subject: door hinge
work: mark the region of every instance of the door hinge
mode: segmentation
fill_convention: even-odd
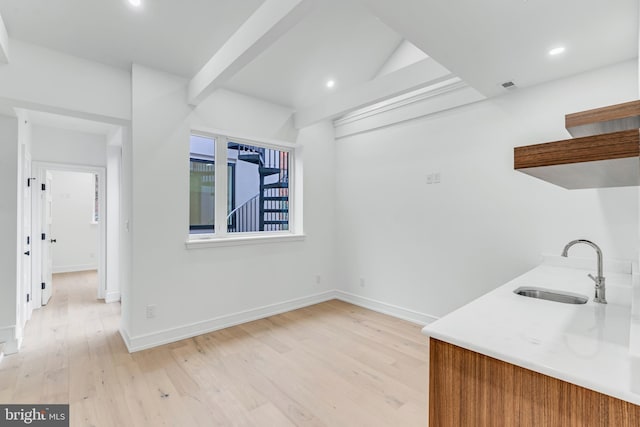
[[[44,184],[41,184],[41,189],[42,191],[46,191],[46,184],[42,183]]]
[[[30,187],[31,185],[31,179],[33,178],[28,178],[27,181],[27,186]]]
[[[46,235],[45,233],[41,233],[41,240],[44,240],[42,241],[46,240]]]
[[[44,290],[45,290],[46,286],[45,282],[42,282],[41,285],[41,289]]]
[[[27,303],[31,302],[30,301],[30,294],[27,294]]]

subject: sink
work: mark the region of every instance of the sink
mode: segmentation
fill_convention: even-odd
[[[512,292],[522,296],[570,304],[584,304],[588,301],[588,297],[578,294],[535,287],[519,287]]]

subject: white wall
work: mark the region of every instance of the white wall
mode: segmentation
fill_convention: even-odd
[[[105,302],[114,302],[120,300],[121,264],[121,244],[120,240],[121,220],[120,216],[121,208],[121,168],[123,133],[123,129],[119,128],[108,140],[107,148],[106,207],[106,247],[107,251],[106,262],[106,285]]]
[[[564,126],[564,114],[636,99],[638,91],[637,65],[636,60],[542,85],[464,107],[336,141],[338,242],[336,256],[337,272],[341,286],[349,292],[433,316],[441,316],[526,271],[538,263],[542,253],[559,254],[565,243],[576,238],[591,239],[601,246],[606,258],[637,259],[638,213],[638,190],[634,187],[596,190],[565,190],[513,170],[513,147],[569,138]],[[426,174],[441,172],[442,184],[426,185]],[[572,256],[595,256],[586,248],[576,249]]]
[[[0,342],[15,340],[15,331],[17,315],[17,284],[19,268],[18,259],[17,219],[19,211],[18,206],[19,195],[21,200],[22,193],[18,194],[18,150],[19,146],[18,139],[18,124],[16,118],[0,116],[0,196],[0,252]]]
[[[105,167],[107,163],[106,148],[106,136],[39,125],[33,125],[31,133],[32,143],[32,156],[34,161],[38,161],[76,165]]]
[[[98,269],[99,246],[98,248],[99,226],[91,222],[93,210],[95,186],[93,174],[80,172],[56,171],[51,171],[53,179],[52,184],[52,220],[51,237],[58,241],[52,246],[53,262],[53,272],[57,273],[90,270]]]
[[[189,134],[192,127],[205,126],[222,130],[232,135],[236,132],[264,138],[290,139],[295,135],[291,127],[291,111],[258,100],[220,90],[194,110],[186,101],[187,81],[134,64],[133,71],[133,122],[130,160],[127,147],[124,151],[123,168],[130,168],[132,183],[131,208],[132,216],[132,279],[128,297],[123,293],[123,303],[130,304],[124,318],[123,332],[135,343],[174,339],[184,331],[202,331],[216,319],[265,306],[312,295],[334,288],[332,257],[333,247],[333,144],[326,142],[333,140],[333,128],[328,124],[315,126],[300,133],[297,141],[304,149],[305,232],[308,236],[302,241],[189,250],[184,246],[188,235],[189,177]],[[145,307],[150,304],[157,305],[157,318],[145,318]],[[316,275],[321,275],[321,284],[316,284]]]
[[[61,113],[77,113],[80,117],[105,120],[116,124],[126,124],[131,116],[131,93],[130,72],[69,55],[42,47],[11,39],[11,60],[9,64],[3,64],[0,68],[0,102],[10,105]]]
[[[131,132],[131,127],[123,128],[121,139],[120,187],[119,248],[120,253],[119,264],[119,285],[121,309],[121,329],[127,332],[130,328],[131,322],[133,262],[133,235],[132,230],[133,188],[133,173],[132,169],[133,159],[132,152],[133,152]]]

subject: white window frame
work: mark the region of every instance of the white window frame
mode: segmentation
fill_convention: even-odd
[[[298,185],[301,180],[301,167],[298,148],[294,143],[243,136],[223,131],[198,128],[193,128],[188,136],[195,135],[215,140],[214,161],[216,165],[221,164],[226,166],[228,162],[228,142],[231,141],[254,146],[288,152],[289,166],[289,195],[288,230],[280,231],[268,231],[233,233],[228,233],[227,224],[228,176],[224,168],[225,173],[217,174],[218,169],[216,166],[215,185],[215,196],[214,233],[192,234],[188,231],[190,224],[186,224],[188,235],[185,245],[188,249],[278,242],[285,241],[297,241],[304,240],[301,217],[302,213],[301,196]]]

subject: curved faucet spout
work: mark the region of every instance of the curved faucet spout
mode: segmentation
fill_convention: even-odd
[[[595,282],[595,293],[594,302],[606,304],[607,302],[605,296],[605,278],[603,275],[603,259],[602,252],[598,245],[586,239],[577,239],[566,244],[561,254],[564,258],[568,256],[568,250],[573,246],[580,243],[588,245],[595,249],[597,256],[597,275],[595,278],[591,274],[587,275]]]

